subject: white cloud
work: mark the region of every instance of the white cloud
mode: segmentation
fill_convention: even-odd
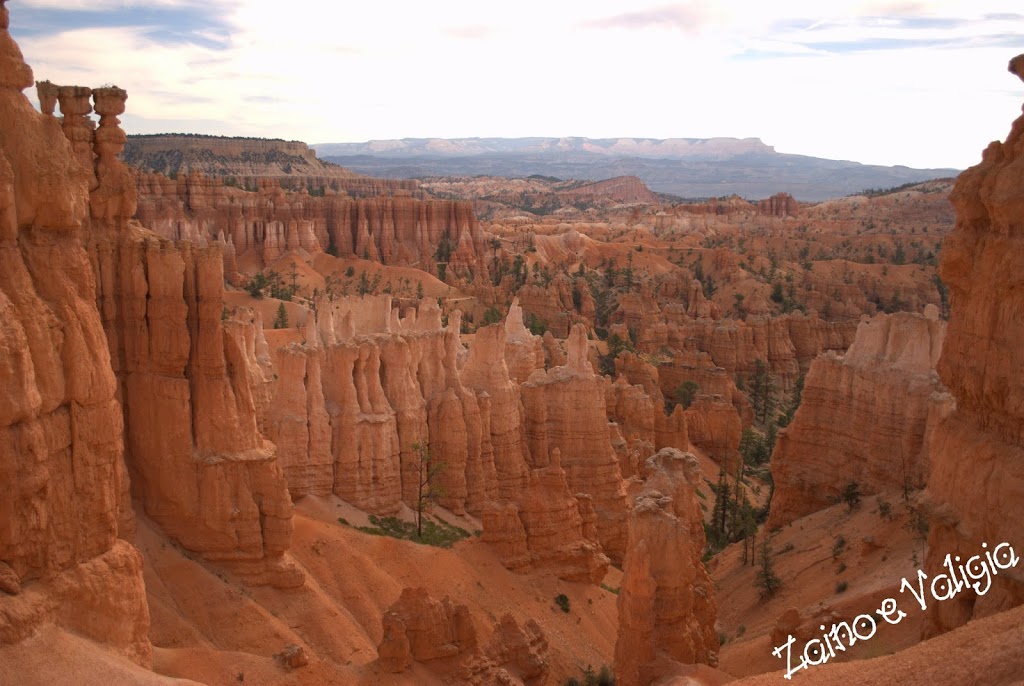
[[[148,31],[129,27],[75,29],[20,39],[23,51],[39,77],[63,83],[99,84],[112,81],[129,90],[127,127],[138,133],[201,126],[209,133],[272,136],[319,142],[419,136],[509,136],[552,135],[686,137],[756,135],[781,151],[877,163],[922,166],[964,166],[975,163],[988,140],[1004,136],[1021,102],[1004,64],[1021,48],[985,47],[988,36],[1024,33],[1020,18],[984,19],[985,14],[1017,12],[1016,1],[932,2],[900,7],[893,3],[805,0],[781,0],[775,3],[710,2],[560,2],[525,0],[514,5],[463,0],[436,2],[326,3],[303,0],[288,3],[242,0],[119,2],[101,0],[87,4],[106,13],[127,5],[154,7],[186,6],[217,10],[228,31],[209,34],[225,46],[162,40]],[[27,0],[19,6],[62,8],[85,6],[72,0]],[[838,52],[813,47],[822,43],[847,43],[864,49]],[[913,40],[900,50],[880,50],[876,41]],[[926,41],[946,41],[958,47],[926,49]],[[896,22],[896,17],[964,21]],[[17,37],[18,6],[12,6],[12,27]],[[689,31],[670,20],[692,18]]]
[[[50,10],[67,10],[97,12],[103,12],[130,7],[152,7],[167,8],[191,6],[196,6],[209,3],[202,3],[198,0],[20,0],[19,5],[34,8]]]

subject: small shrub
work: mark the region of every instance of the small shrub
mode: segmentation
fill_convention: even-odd
[[[847,505],[850,511],[854,509],[859,505],[862,495],[859,483],[855,481],[851,481],[847,483],[842,492],[841,498]]]
[[[673,394],[673,398],[677,404],[682,405],[684,409],[689,409],[700,390],[699,384],[691,380],[687,380],[674,390]]]
[[[719,632],[719,641],[720,645],[725,645],[728,639],[727,635],[723,632]]]
[[[841,534],[835,541],[832,551],[833,559],[837,559],[844,551],[845,553],[847,543],[845,539]]]
[[[588,665],[584,672],[584,679],[581,686],[614,686],[615,680],[611,671],[606,665],[601,667],[597,673],[594,672],[592,666]]]
[[[737,629],[737,630],[736,634],[737,638],[741,636],[745,633],[746,629],[745,625],[740,625]]]
[[[613,588],[603,582],[600,587],[607,591],[616,595],[620,594],[620,588]]]
[[[836,589],[837,594],[845,592],[848,588],[848,584],[846,581],[842,581],[837,584]]]
[[[471,533],[461,528],[438,519],[434,521],[425,515],[422,521],[422,535],[417,537],[417,528],[415,523],[402,521],[395,517],[387,517],[381,518],[371,514],[369,518],[371,526],[357,527],[359,531],[372,535],[391,537],[437,547],[449,548],[458,541],[469,537]]]
[[[564,594],[559,594],[554,601],[557,606],[565,613],[570,613],[570,602],[568,597]]]
[[[840,563],[840,564],[837,569],[837,574],[841,574],[843,572],[847,569],[847,565],[844,563]]]
[[[893,512],[891,503],[879,497],[877,501],[879,516],[886,521],[891,521],[893,517]]]
[[[482,326],[486,326],[502,322],[503,318],[501,311],[496,306],[492,306],[485,311],[483,317]]]
[[[929,528],[929,522],[926,514],[923,509],[917,506],[912,505],[907,508],[909,516],[905,526],[908,531],[924,541],[927,539]]]

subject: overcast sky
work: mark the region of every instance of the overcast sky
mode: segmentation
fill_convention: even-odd
[[[1019,0],[908,2],[857,2],[850,0],[694,1],[530,0],[360,0],[15,0],[10,3],[11,31],[39,79],[90,87],[112,82],[129,90],[128,112],[122,119],[128,133],[187,132],[288,138],[314,143],[410,137],[533,136],[642,137],[758,137],[779,151],[879,164],[962,168],[976,163],[989,140],[1004,139],[1024,100],[1024,85],[1005,70],[1008,60],[1024,50],[1024,4]]]

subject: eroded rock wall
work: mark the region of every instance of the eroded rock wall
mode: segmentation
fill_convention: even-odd
[[[815,360],[805,380],[801,404],[791,425],[782,430],[772,458],[772,473],[776,485],[768,526],[780,526],[839,501],[844,486],[857,481],[863,493],[917,491],[927,482],[931,464],[927,442],[931,425],[954,405],[934,371],[945,338],[946,324],[939,320],[936,307],[929,306],[924,315],[905,313],[877,315],[860,323],[856,340],[844,356],[828,353]]]
[[[626,503],[620,467],[611,445],[611,436],[605,404],[604,378],[596,375],[588,359],[588,343],[585,328],[578,324],[573,327],[568,342],[568,360],[566,365],[543,371],[536,371],[522,387],[526,418],[526,433],[533,467],[547,466],[554,449],[560,450],[561,465],[566,472],[571,492],[591,494],[597,517],[597,534],[605,553],[614,561],[621,560],[625,547]]]
[[[951,292],[950,318],[945,343],[938,364],[939,375],[956,400],[957,410],[938,423],[930,442],[932,471],[926,492],[932,515],[925,571],[938,574],[948,553],[965,559],[979,553],[984,542],[991,548],[1006,541],[1020,554],[1024,549],[1024,524],[1019,514],[1024,492],[1024,347],[1020,343],[1024,334],[1024,291],[1021,287],[1024,258],[1024,116],[1015,120],[1005,142],[992,142],[984,152],[981,163],[960,174],[951,196],[957,215],[956,228],[943,245],[940,273]],[[989,615],[1024,603],[1024,564],[995,576],[992,588],[982,597],[967,591],[951,601],[931,604],[925,618],[924,633],[927,637],[959,626],[974,618]],[[1016,57],[1009,68],[1024,80],[1024,58]]]
[[[0,476],[6,492],[0,503],[0,554],[5,586],[0,593],[0,642],[13,643],[34,634],[41,624],[51,622],[103,644],[147,667],[151,657],[141,555],[118,535],[131,536],[132,515],[123,460],[122,417],[101,318],[96,306],[97,285],[83,241],[88,228],[89,192],[97,186],[93,165],[84,166],[55,118],[36,112],[21,91],[33,84],[32,72],[8,32],[8,11],[0,1],[0,364]]]
[[[452,275],[484,275],[485,236],[469,202],[417,199],[405,190],[369,198],[356,198],[329,188],[322,195],[312,196],[305,188],[298,192],[286,191],[274,179],[262,179],[248,190],[224,185],[221,179],[194,173],[171,179],[160,174],[138,173],[139,202],[136,217],[143,225],[171,240],[190,240],[202,244],[218,240],[229,245],[237,258],[252,257],[244,261],[265,268],[291,249],[309,254],[327,251],[341,257],[360,257],[391,265],[414,265],[433,274],[438,274],[437,262],[449,263]]]

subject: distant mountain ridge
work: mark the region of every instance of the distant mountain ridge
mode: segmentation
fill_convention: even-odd
[[[814,201],[856,193],[868,188],[883,188],[959,175],[958,169],[915,169],[903,166],[890,167],[780,153],[757,138],[683,138],[663,139],[641,138],[532,138],[411,138],[360,143],[325,143],[312,146],[322,159],[342,165],[359,173],[390,178],[415,178],[445,176],[486,176],[525,177],[536,174],[567,179],[603,180],[623,176],[636,176],[654,191],[686,198],[720,197],[735,194],[751,199],[766,198],[778,192],[789,192],[799,200]]]
[[[481,155],[490,153],[527,154],[549,153],[556,154],[586,153],[609,156],[667,159],[724,159],[747,154],[774,154],[775,150],[757,138],[740,139],[723,137],[706,139],[690,138],[657,139],[649,138],[610,138],[594,139],[582,137],[545,138],[541,137],[521,138],[406,138],[398,140],[373,140],[363,143],[336,143],[318,144],[313,146],[321,156],[371,155],[380,157],[455,156]]]

